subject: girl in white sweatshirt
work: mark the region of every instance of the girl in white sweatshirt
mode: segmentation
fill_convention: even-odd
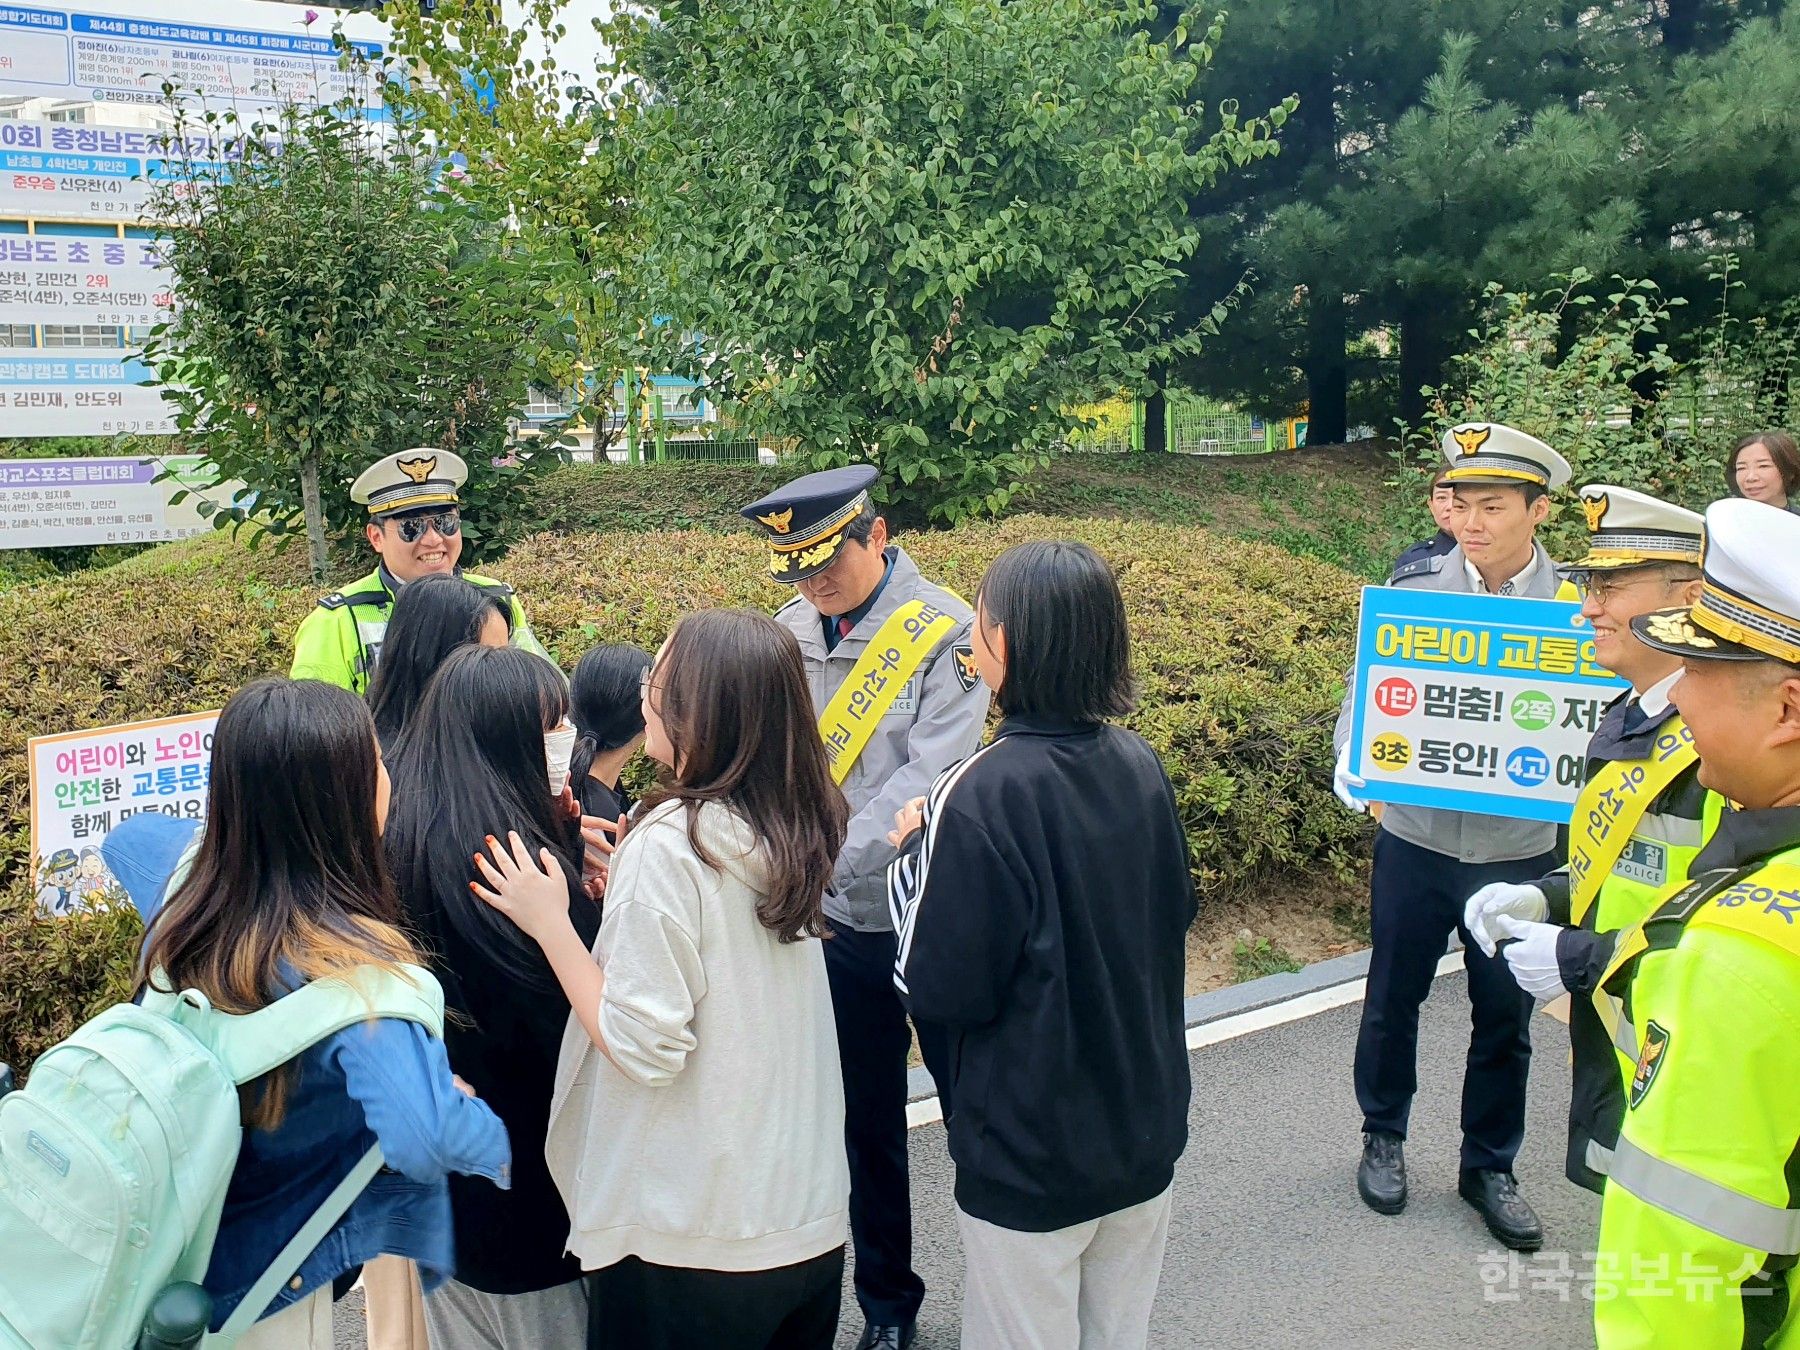
[[[773,619],[745,611],[706,611],[681,621],[643,680],[646,751],[670,771],[639,807],[613,858],[600,934],[590,955],[568,919],[566,885],[552,859],[533,859],[516,836],[477,860],[487,885],[473,888],[540,944],[573,1008],[560,1059],[545,1154],[571,1215],[570,1249],[593,1275],[590,1349],[827,1350],[836,1335],[848,1201],[841,1078],[822,949],[822,897],[844,837],[848,810],[829,773],[797,644]]]

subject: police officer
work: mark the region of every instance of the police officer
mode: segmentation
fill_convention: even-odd
[[[1354,1067],[1355,1091],[1364,1116],[1364,1148],[1356,1180],[1363,1201],[1381,1214],[1399,1214],[1408,1195],[1403,1148],[1416,1081],[1418,1014],[1452,930],[1460,930],[1466,898],[1486,884],[1539,877],[1557,865],[1554,825],[1389,803],[1376,835],[1371,886],[1372,952]],[[1441,442],[1455,499],[1452,526],[1459,544],[1445,554],[1424,558],[1394,572],[1388,584],[1402,588],[1543,598],[1575,597],[1534,535],[1549,512],[1548,492],[1568,482],[1570,467],[1551,446],[1501,424],[1473,423],[1446,430]],[[1511,1168],[1523,1135],[1532,997],[1519,990],[1504,962],[1475,946],[1464,932],[1464,959],[1474,1021],[1462,1092],[1461,1194],[1501,1242],[1518,1250],[1535,1250],[1542,1242],[1542,1224],[1517,1189]],[[1351,810],[1367,810],[1355,792],[1366,783],[1349,772],[1350,699],[1346,698],[1336,729],[1338,759],[1333,790]]]
[[[897,947],[886,902],[885,873],[896,852],[887,839],[896,810],[925,793],[938,775],[978,747],[990,698],[975,670],[969,636],[972,611],[958,596],[926,580],[904,550],[890,544],[885,522],[870,502],[878,471],[863,465],[809,474],[742,510],[770,543],[770,576],[800,592],[775,615],[798,639],[834,772],[853,813],[824,910],[834,935],[825,945],[844,1080],[856,1296],[867,1321],[858,1350],[910,1346],[925,1286],[911,1268],[911,1224],[906,1128],[908,1022],[892,979]],[[918,1041],[949,1115],[943,1034],[921,1024]]]
[[[1433,479],[1428,506],[1437,529],[1433,536],[1410,546],[1398,556],[1391,571],[1398,571],[1420,560],[1445,554],[1455,547],[1457,542],[1451,528],[1455,497],[1453,486],[1443,471]]]
[[[366,470],[352,485],[352,500],[370,512],[365,537],[378,555],[378,566],[366,577],[323,598],[297,630],[291,677],[317,679],[365,694],[383,641],[392,604],[402,586],[425,575],[457,573],[462,544],[458,491],[467,479],[466,463],[451,452],[422,447],[387,456]],[[521,603],[508,585],[486,577],[464,573],[465,579],[508,602],[513,615],[513,645],[547,655],[529,628]]]
[[[1694,605],[1634,619],[1639,639],[1683,660],[1683,673],[1670,693],[1699,753],[1699,782],[1742,807],[1726,814],[1691,866],[1692,879],[1619,940],[1594,1003],[1616,1032],[1628,1103],[1604,1193],[1597,1257],[1596,1332],[1600,1350],[1646,1347],[1794,1347],[1800,1337],[1800,1074],[1793,1071],[1800,1034],[1800,518],[1762,503],[1732,498],[1708,508],[1702,590]]]
[[[1631,684],[1608,708],[1588,747],[1586,781],[1572,813],[1568,862],[1534,884],[1492,883],[1469,898],[1464,925],[1488,955],[1498,947],[1521,987],[1541,999],[1571,991],[1570,1029],[1574,1074],[1566,1173],[1576,1184],[1599,1193],[1626,1106],[1610,1035],[1589,1001],[1620,930],[1642,921],[1670,886],[1684,884],[1693,858],[1723,809],[1722,799],[1700,786],[1692,737],[1667,695],[1682,671],[1679,658],[1639,641],[1630,627],[1633,618],[1698,598],[1702,516],[1629,489],[1593,484],[1580,492],[1591,535],[1589,553],[1568,571],[1585,585],[1582,613],[1593,629],[1597,661]]]

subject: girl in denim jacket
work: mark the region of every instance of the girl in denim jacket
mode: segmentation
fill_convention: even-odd
[[[206,826],[190,871],[155,915],[144,944],[141,971],[158,971],[173,989],[198,988],[223,1011],[246,1014],[310,980],[366,964],[393,966],[419,960],[400,923],[379,840],[388,810],[389,784],[364,703],[348,692],[314,681],[267,680],[250,685],[226,705],[215,732]],[[318,1246],[238,1347],[330,1348],[332,1287],[381,1252],[393,1252],[417,1260],[428,1288],[453,1269],[447,1176],[456,1171],[508,1185],[511,1153],[503,1124],[452,1077],[443,1045],[411,1021],[374,1019],[325,1039],[292,1063],[243,1088],[245,1133],[205,1284],[215,1301],[213,1327],[221,1326],[266,1267],[372,1144],[380,1142],[388,1165]]]

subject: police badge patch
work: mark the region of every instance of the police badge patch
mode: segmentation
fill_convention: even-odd
[[[956,675],[964,693],[972,691],[979,681],[980,676],[973,657],[972,646],[968,644],[959,644],[952,647]]]
[[[1644,1041],[1631,1084],[1629,1105],[1634,1109],[1639,1106],[1650,1090],[1665,1058],[1671,1034],[1652,1019],[1647,1025]]]

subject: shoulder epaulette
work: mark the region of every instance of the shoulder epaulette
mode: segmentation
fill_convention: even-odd
[[[1444,560],[1447,555],[1440,554],[1423,558],[1396,568],[1389,577],[1389,583],[1419,575],[1434,574],[1442,570]]]
[[[775,612],[776,616],[782,614],[798,605],[806,603],[804,596],[796,595],[795,597],[782,605]]]
[[[495,580],[489,579],[476,580],[472,577],[465,577],[485,593],[503,599],[512,597],[517,593],[509,584]]]
[[[1759,870],[1755,864],[1747,867],[1714,869],[1694,878],[1662,904],[1644,921],[1643,928],[1651,950],[1674,946],[1692,918],[1718,895]]]
[[[389,603],[390,599],[385,590],[369,591],[335,592],[321,598],[318,602],[319,606],[326,609],[340,609],[348,606],[365,605],[381,606]]]

